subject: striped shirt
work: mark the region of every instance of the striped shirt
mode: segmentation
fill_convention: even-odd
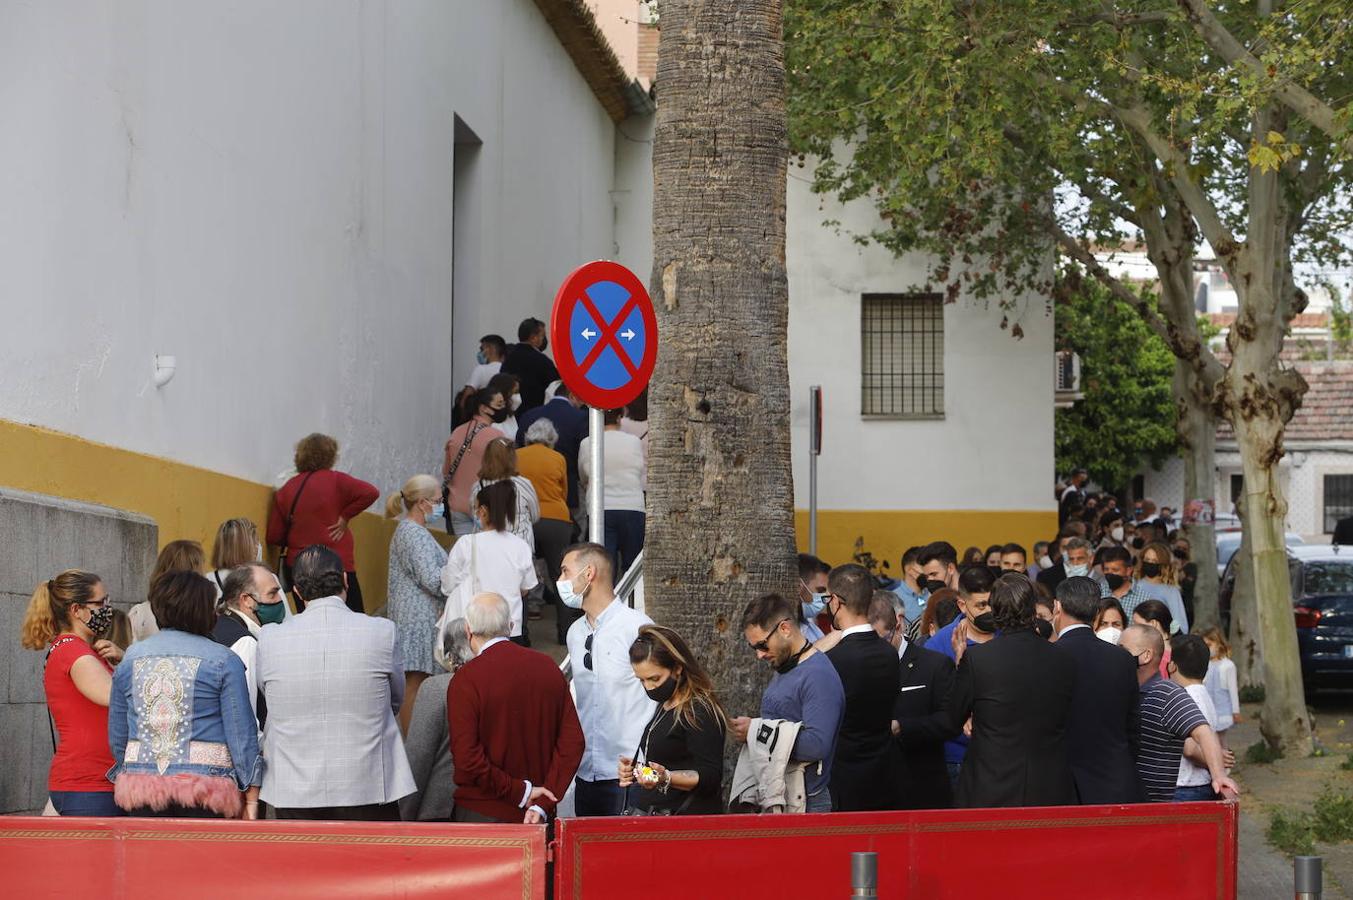
[[[1208,722],[1185,688],[1155,675],[1141,687],[1139,696],[1140,742],[1137,762],[1139,774],[1145,786],[1149,800],[1156,802],[1172,801],[1179,775],[1184,741],[1194,729]]]

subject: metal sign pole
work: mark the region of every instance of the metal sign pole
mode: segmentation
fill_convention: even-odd
[[[817,512],[818,508],[817,471],[818,457],[821,451],[822,413],[822,392],[820,386],[815,385],[810,387],[810,446],[809,469],[809,553],[816,556],[818,541]]]
[[[591,470],[590,491],[588,502],[588,539],[593,543],[604,544],[604,411],[589,407],[590,466]]]

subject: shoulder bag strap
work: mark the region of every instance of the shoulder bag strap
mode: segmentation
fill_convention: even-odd
[[[466,437],[447,472],[443,482],[443,494],[448,493],[451,481],[455,474],[463,458],[480,430],[487,427],[476,421],[470,427],[467,431]]]
[[[285,519],[285,524],[281,546],[280,560],[284,562],[288,555],[289,537],[294,520],[294,515],[301,496],[308,482],[315,472],[311,471],[303,479],[291,504],[290,509]]]

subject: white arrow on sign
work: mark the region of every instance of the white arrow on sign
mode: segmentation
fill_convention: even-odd
[[[628,329],[624,332],[620,332],[620,336],[625,338],[628,341],[632,340],[636,335],[636,334],[632,329]]]
[[[590,328],[586,328],[581,332],[581,336],[585,338],[583,339],[590,340],[596,336],[597,336],[597,333],[590,330]]]

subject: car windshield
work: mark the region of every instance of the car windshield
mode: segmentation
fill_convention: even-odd
[[[1353,594],[1353,559],[1345,560],[1316,561],[1306,562],[1304,569],[1304,593],[1308,595],[1337,594]]]
[[[1224,535],[1217,539],[1217,553],[1218,565],[1224,567],[1231,559],[1239,549],[1241,542],[1241,535]],[[1304,543],[1303,539],[1298,535],[1288,533],[1285,537],[1285,542],[1288,547],[1300,545]]]

